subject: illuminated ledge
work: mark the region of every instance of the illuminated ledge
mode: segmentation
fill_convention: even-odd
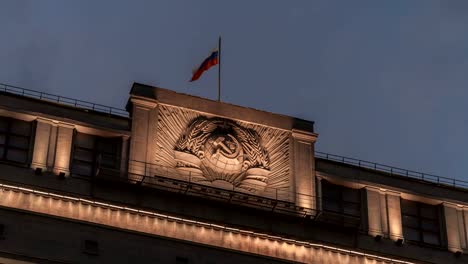
[[[412,263],[403,261],[355,251],[337,248],[325,245],[287,239],[280,237],[201,222],[125,207],[78,198],[39,191],[10,185],[0,184],[0,206],[53,216],[60,217],[118,228],[191,242],[253,254],[261,255],[298,262],[309,263],[389,263]]]

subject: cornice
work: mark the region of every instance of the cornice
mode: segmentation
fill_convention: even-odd
[[[45,118],[43,117],[39,117],[39,115],[36,119],[37,122],[53,125],[57,125],[59,122],[52,119]]]
[[[313,143],[314,142],[317,140],[318,134],[316,133],[305,131],[304,130],[292,129],[292,134],[293,138],[304,141]]]
[[[130,100],[134,105],[140,107],[148,109],[154,109],[157,105],[158,103],[152,100],[147,99],[144,97],[136,96],[132,96]]]
[[[73,129],[75,128],[75,125],[70,123],[59,122],[58,124],[57,122],[57,126],[60,127],[68,128]]]

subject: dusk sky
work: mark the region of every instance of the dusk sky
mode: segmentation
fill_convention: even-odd
[[[105,0],[0,0],[0,82],[117,107],[124,108],[132,82],[138,82],[212,99],[217,99],[217,69],[213,68],[194,83],[189,83],[192,69],[200,63],[217,44],[218,35],[222,35],[222,101],[230,103],[293,116],[315,121],[318,137],[317,150],[444,176],[468,180],[468,1],[393,0],[389,1],[245,0],[228,1],[176,0],[135,1]]]

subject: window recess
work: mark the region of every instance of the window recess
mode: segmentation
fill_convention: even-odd
[[[32,143],[32,139],[33,129],[32,122],[28,122],[11,118],[0,117],[0,160],[9,162],[17,164],[26,165],[30,162],[30,152]]]

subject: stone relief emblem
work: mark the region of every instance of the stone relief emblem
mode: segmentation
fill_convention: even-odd
[[[262,145],[259,135],[252,129],[245,128],[230,120],[219,118],[210,118],[199,116],[191,122],[185,132],[177,141],[174,151],[174,156],[177,163],[175,168],[191,175],[193,180],[201,183],[210,184],[225,188],[238,188],[253,192],[262,192],[265,188],[267,184],[267,179],[270,173],[270,161],[268,153]]]

